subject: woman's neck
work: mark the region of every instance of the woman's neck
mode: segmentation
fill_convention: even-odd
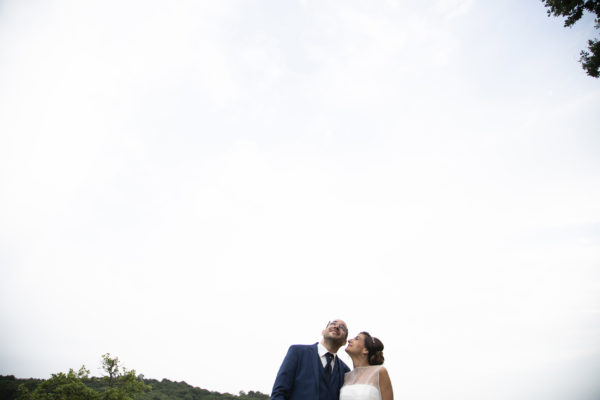
[[[353,364],[353,368],[369,366],[368,361],[363,357],[351,357]]]

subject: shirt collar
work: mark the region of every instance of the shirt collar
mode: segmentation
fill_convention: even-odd
[[[324,357],[327,352],[329,352],[323,345],[321,342],[318,342],[318,353],[320,358]],[[334,359],[335,361],[336,353],[330,353],[334,355]]]

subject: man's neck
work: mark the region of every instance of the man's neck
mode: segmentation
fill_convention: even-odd
[[[331,353],[335,355],[341,346],[334,342],[323,339],[321,342],[321,344]]]

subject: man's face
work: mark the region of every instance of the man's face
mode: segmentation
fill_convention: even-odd
[[[334,320],[329,322],[326,328],[322,332],[323,337],[326,339],[330,339],[344,343],[345,343],[348,333],[348,329],[346,324],[344,321],[337,319],[339,320]]]

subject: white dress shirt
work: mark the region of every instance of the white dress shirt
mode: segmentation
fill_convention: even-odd
[[[320,357],[323,367],[325,368],[327,361],[325,354],[329,352],[319,341],[318,346],[318,353]],[[332,353],[330,352],[334,357],[332,360],[332,371],[337,356],[336,353]]]

